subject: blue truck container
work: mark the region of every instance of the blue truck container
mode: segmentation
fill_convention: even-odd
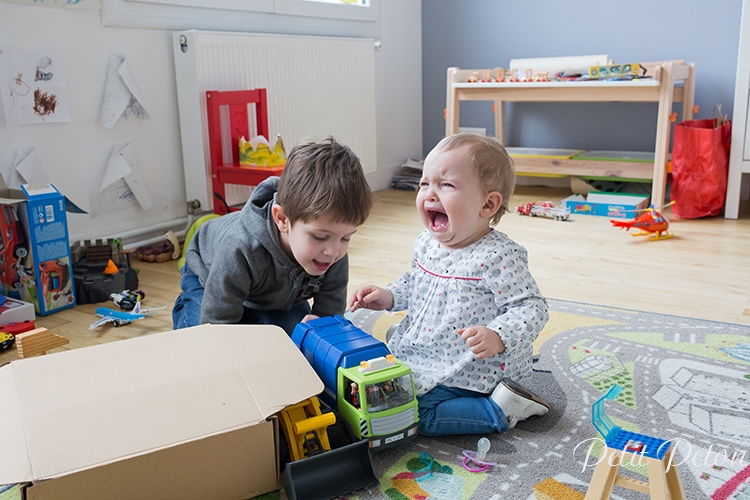
[[[298,324],[292,334],[292,340],[301,351],[326,386],[319,398],[349,423],[354,434],[361,439],[369,439],[371,448],[383,446],[416,436],[418,414],[412,372],[405,364],[393,357],[384,343],[353,325],[348,319],[338,316],[325,317]]]

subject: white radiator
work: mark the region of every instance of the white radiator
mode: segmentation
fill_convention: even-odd
[[[199,200],[202,210],[212,210],[214,201],[211,191],[205,95],[206,90],[226,91],[266,88],[267,92],[270,141],[280,134],[288,152],[298,142],[305,139],[321,139],[330,135],[351,147],[361,160],[366,174],[377,170],[374,74],[374,40],[366,39],[194,31],[173,32],[173,46],[187,201]],[[231,205],[243,203],[252,189],[244,186],[227,186],[227,200]],[[254,130],[254,116],[250,113],[250,127]]]

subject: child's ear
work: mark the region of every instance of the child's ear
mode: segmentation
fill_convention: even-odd
[[[502,203],[502,196],[498,191],[493,191],[488,193],[484,204],[480,212],[481,217],[489,219],[491,217],[497,212],[500,207]]]
[[[275,203],[272,207],[272,216],[274,221],[278,228],[281,233],[287,233],[291,225],[288,218],[284,212],[283,207]]]

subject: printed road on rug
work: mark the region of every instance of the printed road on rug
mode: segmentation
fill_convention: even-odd
[[[554,300],[550,300],[550,321],[535,344],[538,357],[533,377],[523,383],[552,405],[549,414],[528,419],[506,433],[486,436],[492,442],[486,460],[498,463],[484,472],[472,473],[463,469],[464,450],[476,450],[479,435],[434,438],[420,437],[399,447],[373,452],[372,460],[380,485],[350,494],[349,499],[432,500],[482,499],[563,500],[583,499],[603,447],[591,419],[591,406],[615,383],[625,388],[615,401],[606,401],[605,410],[616,426],[653,437],[674,440],[676,465],[687,499],[750,500],[750,373],[750,327],[738,325]],[[382,339],[388,326],[403,316],[365,311],[350,318],[356,325]],[[624,462],[621,473],[647,482],[646,466]],[[426,466],[424,451],[435,460],[432,476],[416,482],[414,472]],[[645,495],[616,486],[612,498],[642,499]]]

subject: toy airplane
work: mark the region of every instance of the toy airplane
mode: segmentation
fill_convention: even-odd
[[[107,323],[112,323],[116,327],[128,324],[136,320],[142,319],[146,317],[150,311],[161,309],[163,309],[167,306],[145,309],[141,309],[140,302],[137,302],[132,312],[120,311],[108,308],[100,307],[96,309],[95,313],[102,318],[89,326],[89,331]]]
[[[613,227],[619,227],[628,231],[632,228],[637,228],[639,232],[630,234],[633,236],[644,236],[651,235],[648,239],[652,241],[671,238],[674,235],[667,231],[669,224],[669,220],[659,212],[652,204],[649,208],[642,210],[644,213],[632,220],[628,221],[611,220]],[[659,209],[674,204],[674,201],[668,204],[657,208]]]

